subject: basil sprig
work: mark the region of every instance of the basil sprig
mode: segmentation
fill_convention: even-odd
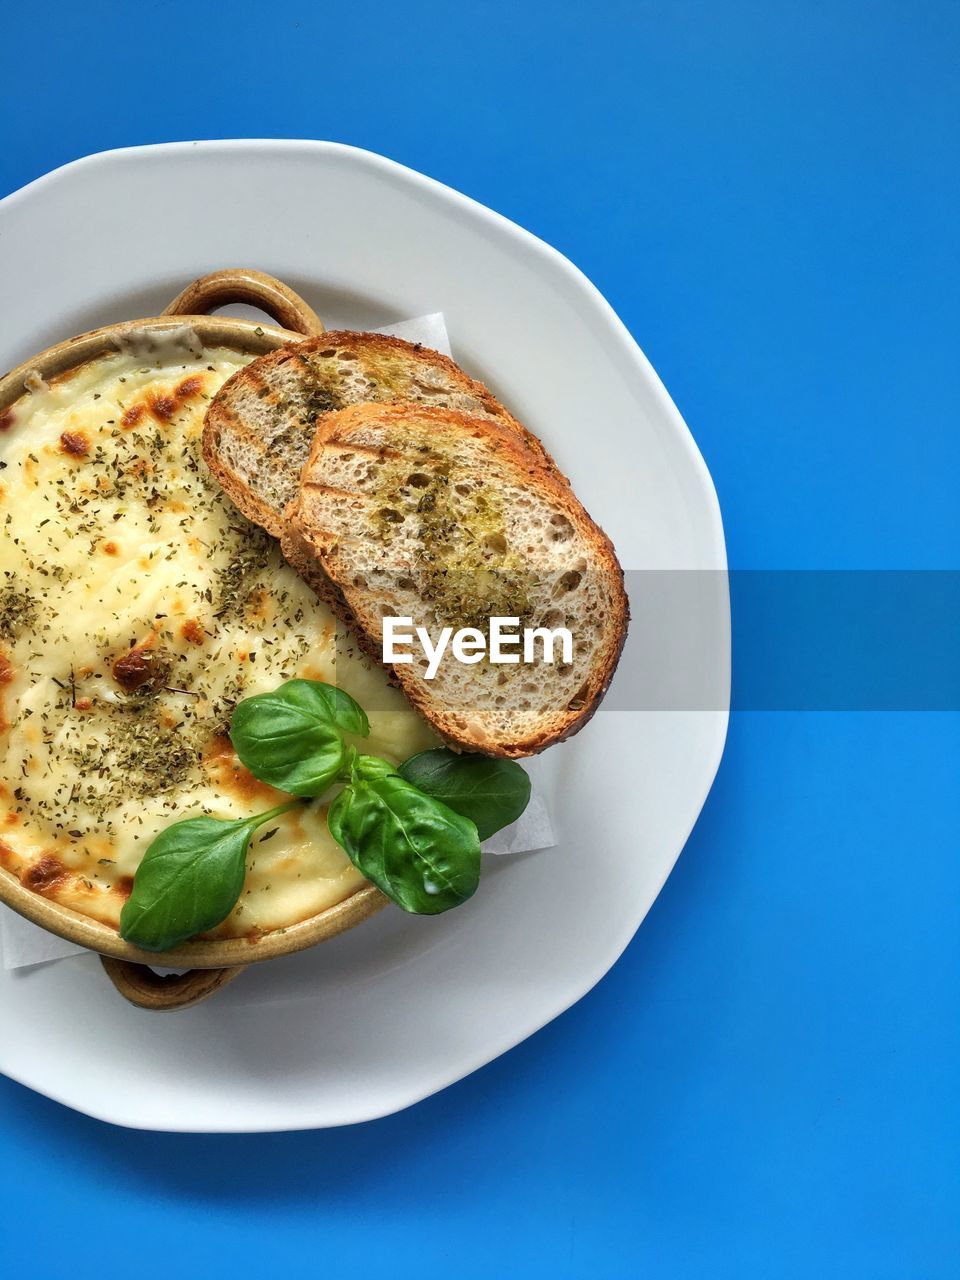
[[[294,679],[271,692],[238,703],[229,731],[240,762],[258,779],[297,798],[262,814],[232,821],[203,816],[175,823],[152,841],[136,873],[133,890],[121,914],[121,936],[147,950],[164,951],[223,922],[242,893],[247,849],[252,833],[265,822],[343,783],[328,810],[328,829],[360,871],[405,911],[433,915],[461,904],[475,892],[480,879],[480,841],[519,817],[529,800],[530,782],[517,763],[438,749],[417,754],[398,768],[378,757],[361,754],[343,736],[368,737],[370,727],[364,710],[345,692],[322,682]]]
[[[292,801],[249,819],[223,820],[205,816],[180,821],[167,828],[150,844],[136,873],[133,890],[121,912],[120,936],[146,950],[162,952],[197,934],[213,928],[227,917],[241,895],[244,880],[246,852],[252,832],[260,825],[294,807],[298,802]]]
[[[416,789],[383,759],[358,755],[353,764],[348,782],[330,805],[328,828],[360,871],[405,911],[421,914],[437,914],[465,902],[478,888],[480,873],[480,842],[476,825],[441,802]]]
[[[400,775],[419,790],[440,801],[475,823],[481,841],[486,840],[497,831],[517,820],[527,807],[531,793],[530,778],[515,761],[472,754],[459,754],[446,748],[434,748],[411,757],[399,767]]]

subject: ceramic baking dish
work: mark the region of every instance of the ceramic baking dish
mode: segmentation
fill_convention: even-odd
[[[262,934],[255,943],[244,938],[191,941],[163,954],[163,967],[187,970],[181,974],[157,974],[152,967],[159,958],[124,941],[115,929],[49,899],[23,885],[11,872],[0,866],[0,900],[26,918],[69,941],[99,953],[106,973],[123,996],[140,1007],[155,1010],[180,1009],[201,1001],[238,975],[246,965],[287,955],[326,940],[361,922],[387,902],[373,885],[362,885],[344,900],[297,924]],[[209,274],[193,282],[174,299],[161,316],[114,324],[71,339],[39,353],[0,379],[0,415],[24,394],[26,379],[39,375],[47,383],[116,350],[133,337],[162,334],[188,323],[206,349],[225,348],[257,356],[289,341],[324,332],[322,322],[303,299],[279,281],[254,270],[233,269]],[[210,311],[234,301],[252,305],[271,315],[282,327],[276,328],[237,318],[209,315]]]

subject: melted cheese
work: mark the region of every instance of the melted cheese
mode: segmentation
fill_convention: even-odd
[[[47,385],[38,380],[1,420],[0,461],[0,862],[34,890],[115,927],[146,846],[170,822],[201,813],[233,818],[263,811],[285,798],[252,778],[236,759],[225,732],[235,702],[298,675],[335,682],[353,694],[369,713],[372,731],[363,748],[396,761],[435,742],[427,726],[338,630],[331,614],[283,561],[274,542],[241,516],[210,478],[198,446],[207,401],[247,357],[224,349],[193,356],[186,346],[150,352],[129,347]],[[283,816],[253,836],[242,900],[213,936],[252,936],[296,923],[347,897],[364,881],[326,830],[326,804],[317,803]]]

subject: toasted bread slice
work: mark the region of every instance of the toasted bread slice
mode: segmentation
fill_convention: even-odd
[[[452,360],[428,348],[393,337],[363,332],[333,331],[316,338],[288,344],[251,362],[225,382],[207,409],[203,437],[203,455],[213,475],[244,514],[276,536],[282,532],[284,508],[296,495],[300,474],[318,424],[325,414],[362,402],[409,401],[450,408],[493,420],[523,440],[547,467],[554,465],[538,440],[521,426],[482,384],[469,378]]]
[[[293,567],[322,591],[372,654],[382,658],[383,617],[409,617],[437,642],[441,628],[475,628],[486,636],[491,616],[519,619],[519,628],[568,628],[574,642],[571,660],[541,661],[501,664],[483,660],[465,666],[448,647],[432,680],[418,645],[412,649],[413,661],[389,668],[410,701],[445,739],[461,748],[510,757],[531,755],[575,732],[593,714],[613,675],[625,638],[628,615],[622,572],[610,542],[564,483],[507,426],[454,410],[420,406],[364,404],[330,414],[318,429],[281,545]]]

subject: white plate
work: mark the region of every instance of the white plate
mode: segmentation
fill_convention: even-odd
[[[156,314],[191,278],[221,266],[248,265],[276,274],[305,295],[331,327],[371,327],[438,310],[444,312],[456,356],[545,440],[589,509],[611,535],[626,568],[714,570],[723,592],[702,646],[721,698],[710,711],[600,712],[580,735],[534,762],[562,840],[552,851],[493,861],[474,900],[432,921],[390,912],[309,953],[254,967],[210,1002],[180,1014],[159,1017],[125,1006],[88,955],[20,973],[0,972],[0,1070],[31,1087],[94,1116],[134,1127],[196,1131],[264,1131],[345,1124],[392,1113],[454,1082],[523,1040],[585,994],[615,962],[649,909],[692,828],[718,767],[727,728],[729,647],[725,549],[718,503],[708,472],[680,416],[643,355],[598,291],[565,258],[504,218],[435,182],[370,153],[328,143],[257,141],[168,145],[105,153],[68,165],[0,202],[0,280],[17,316],[0,341],[0,365],[6,368],[65,337],[111,321]]]

